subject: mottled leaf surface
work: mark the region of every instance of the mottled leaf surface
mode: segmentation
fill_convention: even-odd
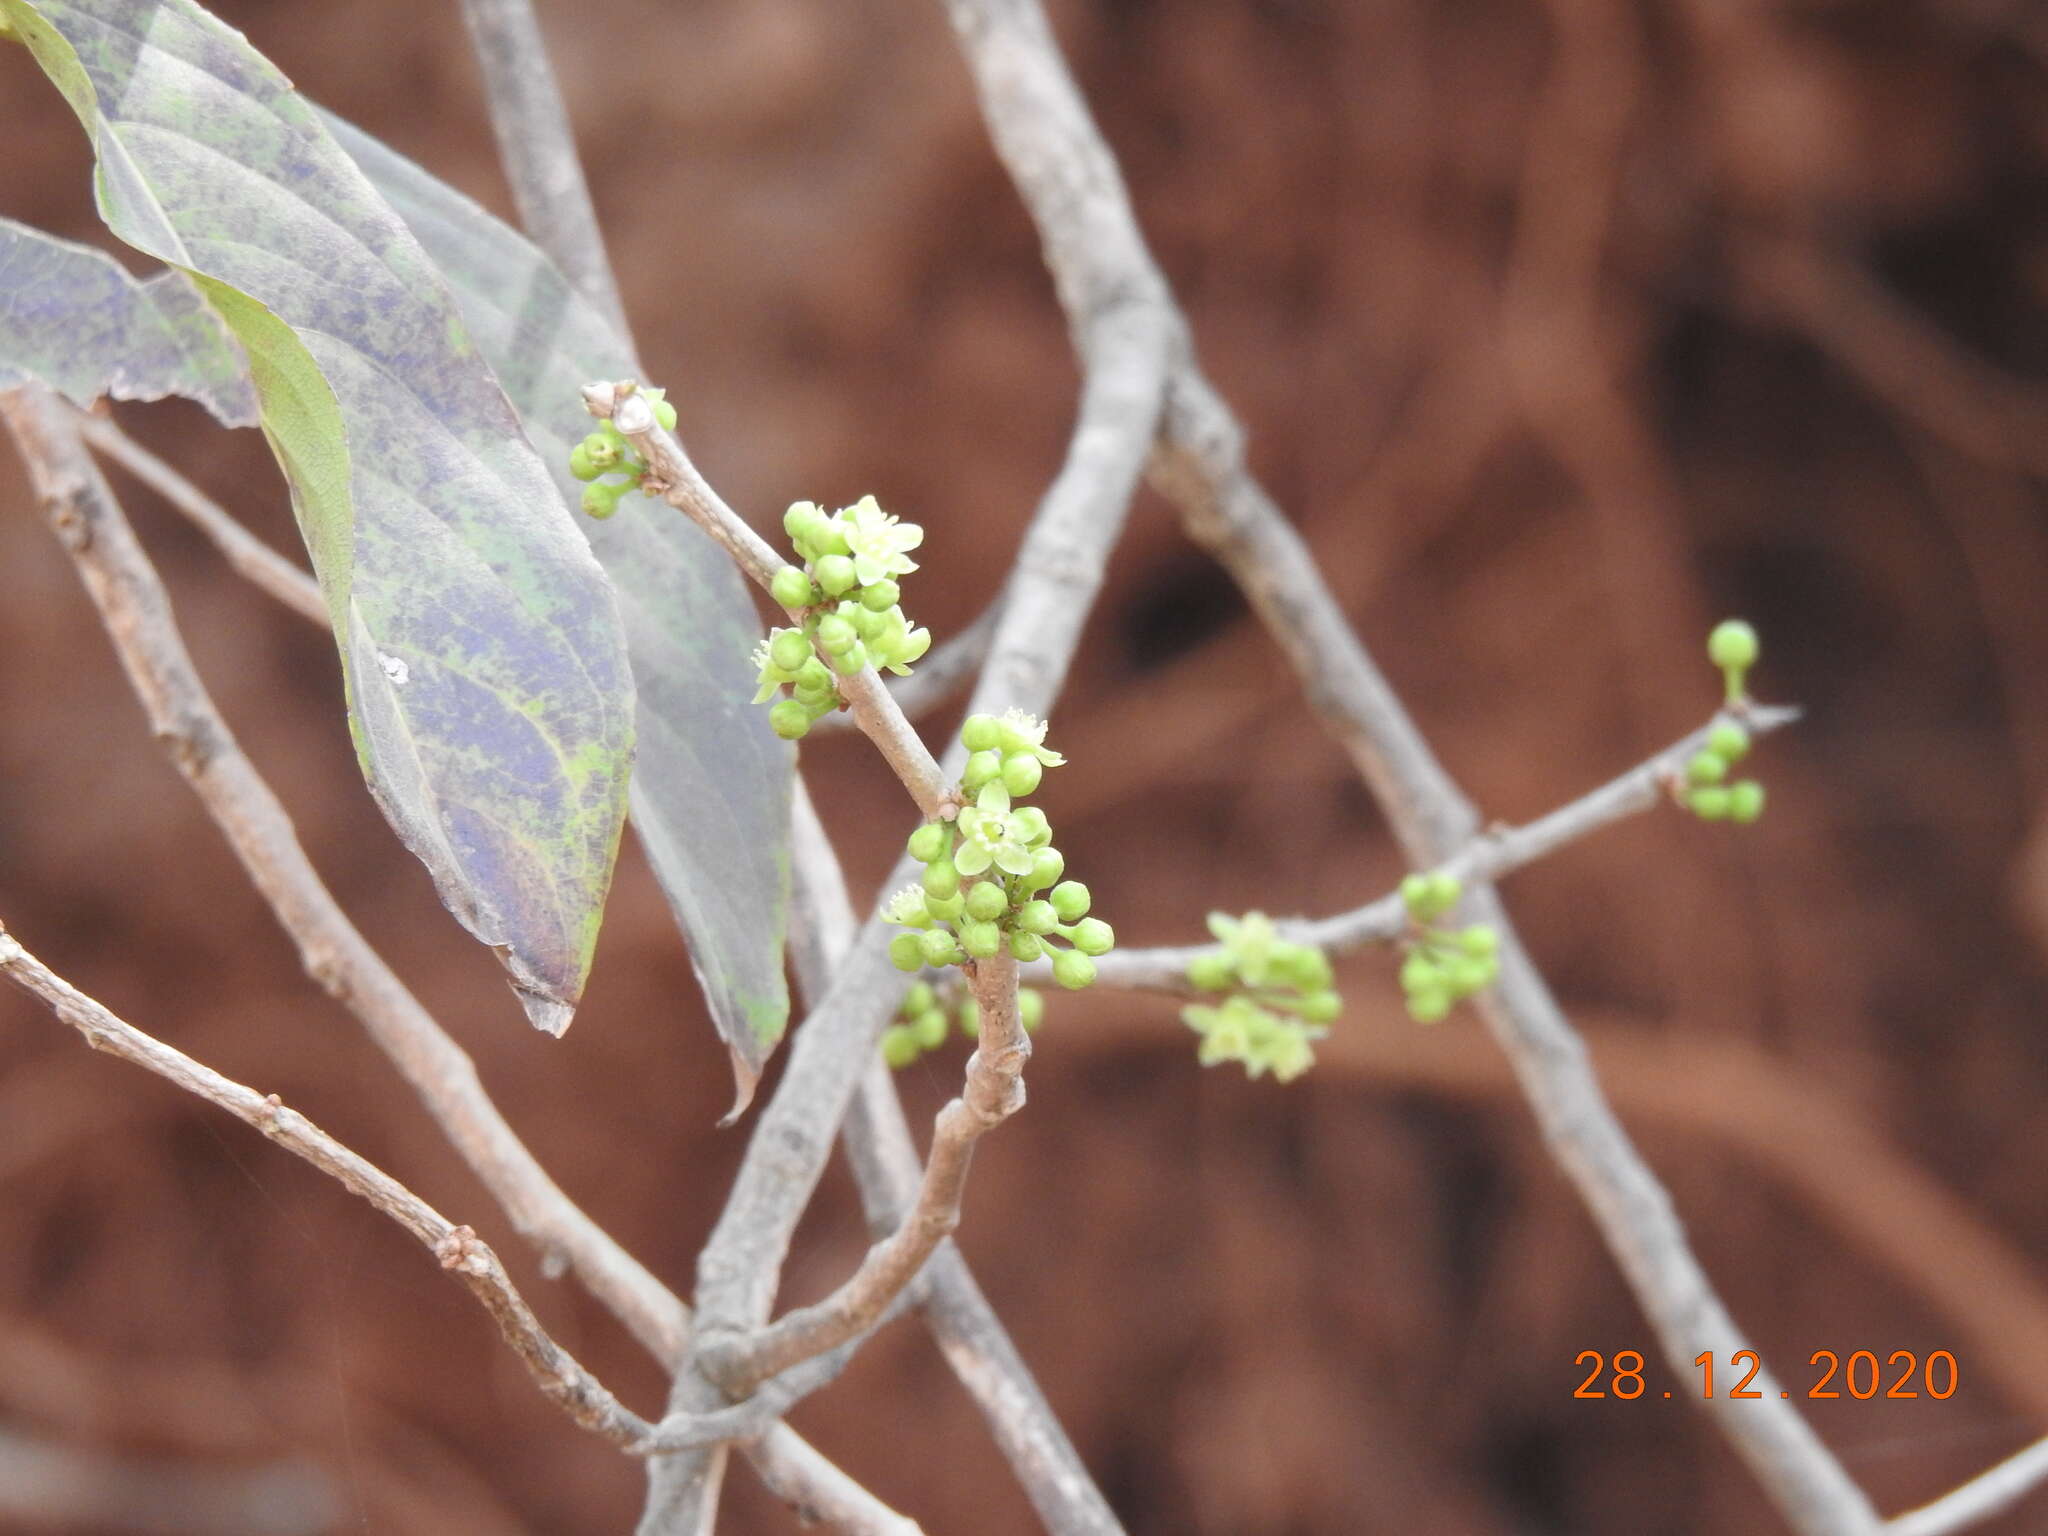
[[[609,585],[473,341],[435,266],[285,78],[238,34],[186,0],[0,0],[0,9],[77,112],[95,145],[100,213],[117,237],[187,273],[246,350],[265,430],[291,483],[295,509],[334,621],[358,752],[380,805],[461,921],[500,954],[532,1022],[556,1034],[567,1025],[588,970],[625,814],[634,707],[620,616]]]
[[[789,1003],[782,961],[788,898],[788,820],[794,753],[766,727],[764,711],[749,704],[758,680],[748,657],[760,638],[760,623],[732,561],[684,517],[650,501],[629,497],[609,522],[581,521],[620,595],[639,700],[638,753],[632,796],[632,821],[685,934],[717,1026],[732,1052],[742,1101],[785,1028]],[[474,335],[571,501],[582,489],[567,473],[568,450],[592,425],[577,390],[588,381],[633,375],[629,351],[598,311],[575,295],[557,269],[522,236],[421,168],[336,118],[328,126],[448,277]]]
[[[102,252],[0,217],[0,388],[34,380],[49,386],[83,408],[99,398],[150,401],[174,395],[196,400],[230,428],[257,425],[258,413],[244,355],[223,324],[179,271],[139,280]]]

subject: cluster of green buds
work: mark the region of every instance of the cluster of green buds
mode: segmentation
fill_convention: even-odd
[[[770,709],[770,725],[783,739],[801,739],[814,721],[840,705],[834,674],[852,677],[871,664],[904,676],[931,645],[928,629],[912,628],[901,607],[898,577],[918,569],[907,553],[923,542],[924,530],[883,511],[871,495],[850,506],[830,515],[812,502],[795,502],[785,514],[784,526],[803,565],[784,565],[771,580],[771,596],[797,619],[797,626],[774,629],[756,652],[760,686],[755,703],[765,703],[787,685],[792,693]]]
[[[1198,1057],[1204,1066],[1238,1060],[1252,1079],[1271,1071],[1280,1082],[1292,1081],[1313,1065],[1313,1042],[1325,1036],[1342,1007],[1328,959],[1320,947],[1284,940],[1265,913],[1252,912],[1235,919],[1221,913],[1211,913],[1206,922],[1220,946],[1194,957],[1187,970],[1189,983],[1201,992],[1227,994],[1217,1004],[1191,1004],[1183,1009],[1182,1019],[1202,1037]]]
[[[978,1041],[980,1028],[979,1006],[971,992],[961,987],[959,997],[949,1004],[943,989],[921,980],[908,987],[893,1023],[885,1029],[880,1042],[886,1063],[895,1070],[909,1065],[925,1053],[939,1048],[947,1038],[949,1005],[964,1037]],[[1044,1000],[1041,992],[1029,987],[1018,990],[1018,1012],[1023,1029],[1035,1033],[1044,1019]]]
[[[622,497],[638,489],[648,466],[608,419],[588,434],[570,451],[570,473],[579,481],[587,482],[581,497],[581,508],[587,515],[600,520],[613,516]],[[665,400],[663,389],[648,388],[638,391],[650,405],[662,430],[674,430],[677,418],[675,408]]]
[[[1701,750],[1687,760],[1682,783],[1672,786],[1679,802],[1703,820],[1751,823],[1760,818],[1766,798],[1762,784],[1752,779],[1730,780],[1730,771],[1751,749],[1750,733],[1736,720],[1724,718],[1714,723]],[[1760,655],[1760,641],[1754,628],[1745,621],[1733,619],[1718,624],[1709,636],[1707,650],[1710,661],[1724,673],[1728,708],[1739,711],[1749,703],[1745,677]]]
[[[909,853],[926,867],[919,883],[895,895],[884,909],[884,918],[909,930],[890,941],[890,958],[902,970],[961,964],[1007,951],[1022,963],[1048,957],[1059,985],[1072,989],[1087,987],[1097,976],[1093,959],[1114,947],[1111,925],[1088,915],[1091,898],[1086,885],[1063,878],[1065,864],[1043,811],[1014,803],[1038,788],[1044,768],[1064,763],[1062,756],[1044,746],[1045,724],[1013,710],[1001,718],[980,714],[967,717],[960,738],[970,753],[961,786],[973,799],[952,822],[934,821],[919,827],[908,840]]]
[[[1725,719],[1717,721],[1710,729],[1704,746],[1688,760],[1685,770],[1685,786],[1680,795],[1682,803],[1702,820],[1727,820],[1747,825],[1759,819],[1765,802],[1764,787],[1754,779],[1729,780],[1730,771],[1748,752],[1752,743],[1748,732],[1735,721]]]
[[[1401,882],[1400,893],[1411,922],[1411,936],[1404,944],[1405,954],[1399,975],[1408,1011],[1418,1023],[1433,1024],[1443,1019],[1456,1004],[1491,984],[1499,975],[1498,934],[1489,924],[1477,924],[1458,929],[1439,928],[1435,922],[1454,907],[1463,893],[1460,881],[1446,871],[1410,874]]]

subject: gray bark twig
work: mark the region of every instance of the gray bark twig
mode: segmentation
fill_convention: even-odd
[[[1931,1503],[1893,1518],[1883,1528],[1896,1536],[1943,1536],[1965,1529],[2001,1513],[2048,1481],[2048,1438],[2042,1438]]]
[[[271,1096],[229,1079],[131,1025],[53,973],[0,926],[0,973],[79,1032],[92,1047],[129,1061],[222,1108],[335,1179],[406,1229],[476,1296],[542,1392],[580,1426],[626,1450],[642,1449],[654,1428],[625,1407],[579,1363],[549,1337],[518,1292],[494,1252],[470,1228],[452,1223],[401,1183]]]
[[[611,320],[621,338],[630,338],[630,329],[575,146],[569,118],[530,0],[462,0],[462,11],[484,79],[489,116],[521,226],[577,290]]]
[[[1623,773],[1569,803],[1527,824],[1490,828],[1435,868],[1458,878],[1468,888],[1489,885],[1618,820],[1653,809],[1668,798],[1668,786],[1704,745],[1713,720]],[[1275,919],[1276,930],[1288,941],[1341,952],[1396,939],[1410,928],[1410,920],[1399,890],[1329,917]],[[1098,984],[1191,993],[1186,974],[1190,962],[1215,949],[1214,943],[1188,946],[1118,949],[1097,959]],[[1781,706],[1752,706],[1738,717],[1755,738],[1796,722],[1800,711]],[[1035,964],[1026,970],[1026,980],[1038,985],[1051,977],[1050,966]]]
[[[312,575],[261,541],[183,475],[126,435],[115,422],[80,411],[74,421],[88,445],[161,495],[211,541],[234,570],[271,597],[323,627],[331,622],[327,605]]]

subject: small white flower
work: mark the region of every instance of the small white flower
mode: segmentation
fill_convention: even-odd
[[[1001,750],[1006,755],[1029,752],[1044,766],[1061,766],[1065,760],[1060,753],[1047,748],[1043,744],[1048,728],[1047,723],[1028,713],[1013,708],[1006,711],[998,722],[1001,733]]]
[[[881,509],[872,494],[836,514],[854,563],[857,580],[863,585],[919,569],[906,552],[921,545],[925,532],[919,524],[905,523]]]

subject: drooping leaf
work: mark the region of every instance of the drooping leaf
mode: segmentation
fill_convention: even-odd
[[[786,1025],[789,1003],[782,962],[789,885],[788,822],[794,755],[749,702],[757,677],[748,657],[761,631],[743,579],[725,554],[678,513],[631,496],[608,522],[581,521],[620,595],[639,698],[639,745],[632,800],[633,823],[683,930],[717,1027],[731,1050],[742,1105]],[[630,351],[608,323],[525,238],[431,174],[340,119],[328,126],[448,277],[474,336],[572,502],[582,488],[567,472],[568,449],[594,425],[580,404],[580,384],[634,374]]]
[[[230,428],[257,425],[257,408],[242,350],[180,272],[168,272],[146,279],[135,278],[103,252],[0,217],[0,388],[37,379],[82,407],[105,395],[118,400],[157,400],[172,395],[194,399]]]
[[[619,614],[610,587],[466,330],[437,269],[288,82],[238,34],[187,0],[0,0],[0,11],[71,104],[95,145],[99,211],[117,237],[187,273],[246,350],[264,428],[292,486],[294,506],[333,618],[358,753],[379,803],[461,922],[498,952],[533,1023],[557,1034],[568,1024],[588,969],[625,813],[634,706]]]

